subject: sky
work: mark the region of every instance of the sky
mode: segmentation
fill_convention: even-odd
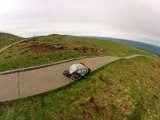
[[[7,32],[21,36],[26,37],[51,34],[68,34],[72,35],[93,36],[97,36],[129,39],[144,42],[149,43],[160,46],[160,0],[0,0],[0,32]]]

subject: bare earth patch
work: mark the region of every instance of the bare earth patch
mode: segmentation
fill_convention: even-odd
[[[94,47],[96,48],[90,47],[76,47],[72,49],[78,52],[84,53],[88,52],[101,53],[105,53],[109,51],[105,51],[107,50],[100,48],[98,48]]]
[[[152,69],[153,67],[160,75],[160,64],[151,64]]]
[[[28,46],[26,50],[20,53],[21,55],[29,53],[34,53],[32,52],[37,53],[44,53],[58,51],[67,49],[66,48],[66,47],[59,45],[60,46],[56,45],[58,46],[54,45],[56,46],[49,44],[45,43],[31,42],[33,43],[29,46]]]

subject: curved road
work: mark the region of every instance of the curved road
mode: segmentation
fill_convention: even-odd
[[[15,45],[22,42],[26,40],[25,38],[25,40],[21,40],[13,43],[0,49],[0,53],[13,46],[14,45]]]
[[[87,63],[89,67],[93,70],[97,69],[107,64],[120,59],[122,58],[110,56],[104,56],[102,57],[96,57],[86,58],[82,58],[78,60],[70,61],[41,68],[39,68],[23,71],[18,71],[5,74],[0,74],[0,102],[13,100],[26,97],[35,95],[49,91],[50,91],[68,84],[72,82],[67,78],[62,75],[63,71],[69,68],[69,66],[70,66],[75,63],[80,63],[78,62],[83,61]],[[134,56],[124,57],[127,59],[138,56],[142,56],[140,55],[132,55]]]
[[[31,39],[36,37],[32,37],[28,38],[25,38],[16,42],[13,43],[4,47],[0,49],[0,53],[1,53],[7,49],[13,46],[18,44],[27,40],[31,40]]]

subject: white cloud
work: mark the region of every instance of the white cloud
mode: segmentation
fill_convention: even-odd
[[[35,34],[63,33],[67,34],[84,35],[104,36],[124,38],[133,39],[141,41],[148,42],[153,44],[160,45],[160,23],[159,25],[160,17],[160,4],[159,0],[119,0],[121,1],[113,0],[53,0],[1,0],[0,9],[1,7],[0,16],[0,30],[2,31],[9,32],[20,35],[25,36],[31,36]]]

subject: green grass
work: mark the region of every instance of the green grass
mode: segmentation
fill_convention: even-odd
[[[31,97],[4,103],[0,103],[0,120],[63,120],[97,120],[101,119],[116,120],[160,120],[160,88],[160,61],[147,58],[143,57],[137,57],[129,60],[123,59],[116,62],[111,63],[97,70],[84,79],[73,83],[69,85],[50,92]]]
[[[50,35],[46,36],[43,36],[31,39],[32,40],[25,41],[20,43],[13,46],[1,53],[0,54],[0,69],[1,73],[3,71],[21,68],[28,67],[45,64],[55,62],[72,58],[75,58],[83,56],[96,56],[100,55],[121,56],[127,56],[137,54],[142,54],[150,56],[154,56],[153,54],[142,50],[140,50],[130,46],[118,43],[102,40],[91,39],[87,38],[83,38],[71,36],[61,35]]]
[[[22,39],[22,38],[11,34],[5,33],[0,33],[0,49],[13,43],[18,41]]]

